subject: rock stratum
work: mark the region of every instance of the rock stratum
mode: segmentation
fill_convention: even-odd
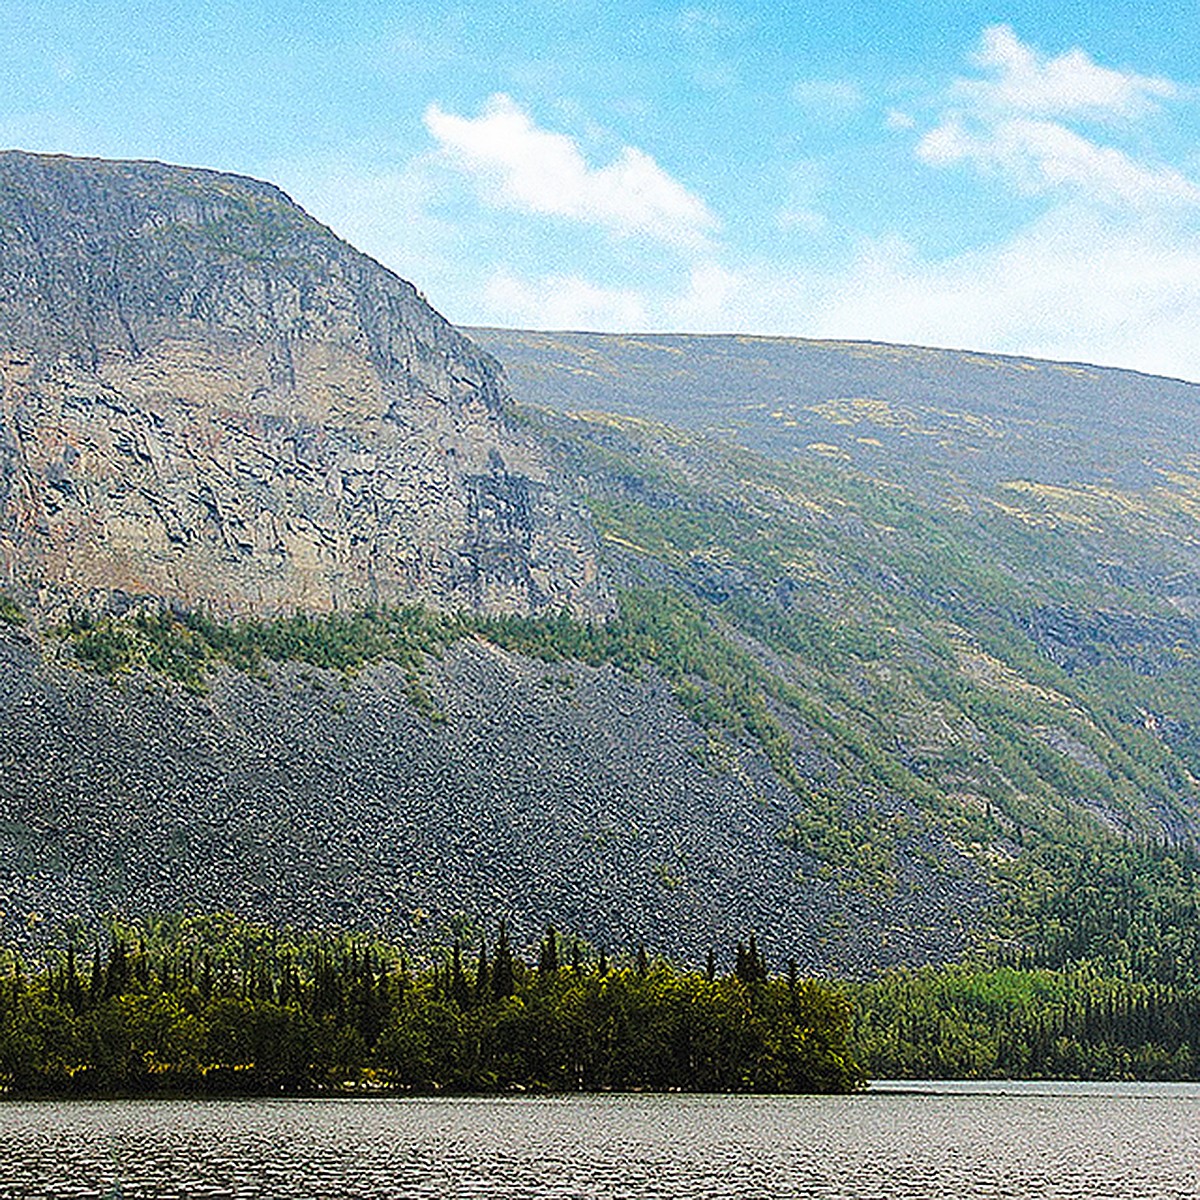
[[[505,419],[505,393],[497,364],[433,311],[412,286],[344,243],[268,183],[197,169],[6,152],[0,155],[0,582],[36,599],[39,608],[139,595],[231,612],[323,611],[369,604],[420,601],[439,608],[532,612],[561,607],[592,615],[609,606],[596,574],[595,543],[587,518],[552,473],[538,447]]]

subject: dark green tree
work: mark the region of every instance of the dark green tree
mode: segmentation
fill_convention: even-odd
[[[494,998],[502,999],[512,995],[515,989],[515,977],[513,957],[508,937],[506,923],[502,920],[499,927],[492,977],[492,993]]]

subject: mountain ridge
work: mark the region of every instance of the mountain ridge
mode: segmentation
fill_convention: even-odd
[[[638,340],[651,342],[677,340],[779,344],[816,349],[889,350],[901,354],[922,354],[960,356],[1021,364],[1056,367],[1071,372],[1113,372],[1173,384],[1200,387],[1200,381],[1116,364],[1104,364],[1081,359],[1054,358],[1011,351],[984,350],[964,345],[944,345],[916,342],[892,342],[866,337],[815,337],[798,334],[757,333],[732,330],[696,331],[668,330],[638,331],[633,329],[611,330],[582,327],[531,328],[467,322],[456,326],[469,336],[477,335],[483,341],[507,337]]]

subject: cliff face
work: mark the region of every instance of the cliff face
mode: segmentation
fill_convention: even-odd
[[[367,603],[420,600],[435,606],[531,612],[565,605],[581,613],[602,613],[609,602],[596,578],[595,539],[586,515],[548,468],[536,443],[506,422],[499,366],[428,307],[412,286],[345,244],[267,183],[201,170],[0,152],[0,584],[39,596],[42,606],[139,594],[230,611],[324,610]]]

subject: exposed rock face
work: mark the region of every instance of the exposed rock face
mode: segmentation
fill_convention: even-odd
[[[345,244],[268,184],[203,170],[0,152],[0,585],[38,594],[43,605],[124,593],[236,611],[324,610],[375,602],[423,601],[438,606],[529,612],[566,605],[583,614],[605,611],[590,523],[550,472],[536,445],[506,422],[499,367],[430,308],[412,286]]]

